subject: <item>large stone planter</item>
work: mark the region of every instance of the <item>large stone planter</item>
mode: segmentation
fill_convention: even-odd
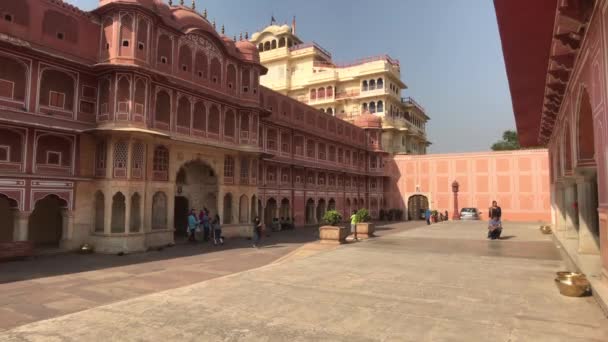
[[[346,242],[346,238],[349,234],[349,229],[344,227],[330,226],[322,226],[319,228],[320,238],[320,242],[323,244],[342,244]]]
[[[375,228],[375,224],[373,223],[365,222],[367,223],[357,223],[356,226],[357,234],[357,238],[361,238],[365,239],[367,238],[374,237]]]
[[[8,242],[0,243],[0,260],[8,260],[28,257],[33,255],[33,251],[34,247],[32,241],[19,241],[15,242]]]

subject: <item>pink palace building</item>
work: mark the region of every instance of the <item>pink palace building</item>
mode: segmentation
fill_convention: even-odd
[[[267,222],[273,217],[294,217],[298,225],[318,223],[326,210],[335,208],[346,214],[355,208],[368,207],[375,217],[384,202],[384,156],[381,144],[381,118],[363,114],[351,124],[259,85],[259,77],[268,71],[259,61],[258,49],[246,39],[236,41],[216,32],[215,25],[193,9],[156,0],[101,0],[97,9],[87,13],[59,0],[2,1],[0,8],[0,242],[31,241],[38,246],[73,249],[84,243],[92,243],[99,252],[137,251],[174,242],[174,235],[184,231],[189,208],[207,209],[220,215],[226,235],[249,236],[252,219],[257,215]]]
[[[608,0],[494,0],[517,125],[522,145],[527,146],[547,145],[549,149],[550,166],[551,202],[555,235],[578,267],[589,275],[595,290],[602,293],[608,303],[608,72]]]

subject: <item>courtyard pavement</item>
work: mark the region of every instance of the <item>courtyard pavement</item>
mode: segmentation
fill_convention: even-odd
[[[503,241],[485,240],[485,222],[451,222],[407,229],[401,223],[384,229],[398,228],[379,238],[318,251],[306,257],[284,257],[280,262],[182,287],[154,293],[50,319],[27,324],[0,332],[0,341],[70,341],[83,340],[106,341],[233,341],[241,340],[264,341],[375,341],[608,341],[608,323],[592,297],[570,298],[561,296],[553,283],[555,272],[564,269],[559,252],[548,237],[540,234],[536,225],[506,223]],[[164,282],[163,276],[140,283],[155,286]],[[100,293],[111,291],[112,287],[102,286]],[[128,288],[126,278],[121,289]]]

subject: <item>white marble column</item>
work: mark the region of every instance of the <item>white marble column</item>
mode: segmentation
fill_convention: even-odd
[[[559,233],[562,234],[567,230],[566,224],[565,202],[565,185],[561,182],[556,182],[555,186],[556,190],[555,198],[556,206],[556,228]]]
[[[576,178],[579,224],[579,245],[578,252],[584,254],[594,254],[599,255],[599,247],[594,235],[594,232],[598,231],[597,227],[593,227],[596,223],[594,216],[597,215],[597,208],[593,200],[595,195],[591,192],[595,191],[592,178],[588,176],[580,176]]]
[[[14,232],[13,237],[14,241],[28,241],[28,228],[29,218],[32,212],[25,212],[19,211],[15,212],[14,219]]]
[[[577,200],[576,191],[576,184],[573,179],[570,179],[565,182],[565,197],[564,210],[566,214],[566,238],[571,239],[578,239],[578,234],[577,230],[575,226],[577,218],[577,214],[574,205]]]

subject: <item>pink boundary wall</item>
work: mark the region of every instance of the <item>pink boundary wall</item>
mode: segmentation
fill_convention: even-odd
[[[459,184],[459,207],[477,207],[482,213],[482,219],[487,219],[487,212],[492,200],[497,200],[503,211],[503,221],[550,222],[551,218],[548,151],[545,149],[501,152],[488,152],[428,155],[419,156],[397,155],[387,166],[392,190],[388,195],[393,205],[407,210],[407,203],[410,196],[420,194],[426,196],[432,209],[436,209],[442,212],[448,210],[450,218],[453,213],[453,195],[451,185],[455,179]]]

